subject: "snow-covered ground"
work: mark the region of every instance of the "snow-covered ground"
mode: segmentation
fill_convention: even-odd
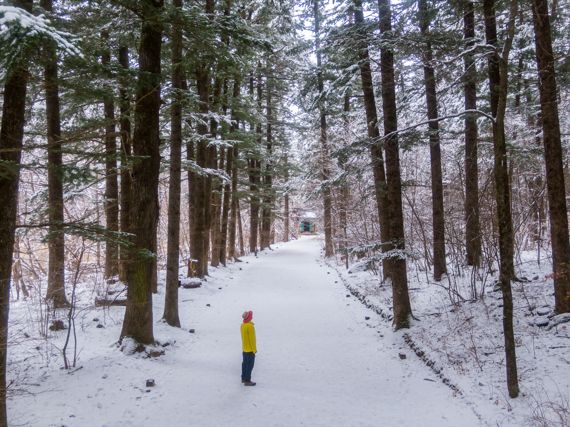
[[[9,419],[12,426],[354,426],[453,426],[508,425],[509,414],[500,407],[477,396],[455,394],[407,348],[400,334],[393,334],[390,324],[351,296],[335,270],[323,264],[320,255],[321,241],[314,237],[306,237],[294,242],[276,245],[274,251],[267,251],[226,268],[213,269],[207,282],[200,289],[179,289],[182,329],[172,328],[159,321],[163,305],[163,287],[154,298],[155,338],[162,343],[168,343],[163,356],[152,358],[122,354],[116,346],[124,310],[121,306],[105,309],[86,306],[78,314],[78,362],[76,370],[64,371],[59,351],[67,331],[54,332],[50,341],[40,339],[28,301],[16,303],[12,311],[12,331],[9,374],[14,381],[9,402]],[[253,309],[258,341],[258,353],[253,375],[257,387],[243,387],[240,382],[241,353],[239,327],[242,311]],[[155,379],[155,387],[146,387],[146,379]]]
[[[487,276],[474,281],[467,269],[464,276],[457,274],[445,278],[439,283],[432,281],[430,273],[416,271],[410,262],[408,278],[413,310],[417,319],[410,330],[403,332],[411,345],[440,376],[454,386],[494,425],[565,427],[570,426],[570,355],[570,323],[556,323],[566,318],[567,314],[553,316],[552,309],[554,302],[550,263],[545,259],[538,266],[535,253],[523,253],[517,269],[520,280],[512,283],[514,306],[514,324],[520,395],[515,399],[510,399],[507,392],[502,320],[502,294],[495,284],[496,277]],[[332,259],[326,262],[334,269],[340,281],[366,304],[389,318],[392,314],[391,291],[389,285],[379,285],[379,278],[355,264],[348,272]],[[477,301],[470,299],[472,285],[476,287],[479,294]]]

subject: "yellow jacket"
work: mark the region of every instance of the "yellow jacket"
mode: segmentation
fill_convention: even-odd
[[[240,329],[241,329],[242,345],[243,352],[250,352],[257,353],[256,344],[255,328],[252,322],[242,323]]]

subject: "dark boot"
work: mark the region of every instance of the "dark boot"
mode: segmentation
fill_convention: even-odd
[[[255,386],[256,384],[255,382],[249,381],[244,381],[244,386]]]

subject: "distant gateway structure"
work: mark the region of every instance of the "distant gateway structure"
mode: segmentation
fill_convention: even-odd
[[[318,220],[318,217],[316,213],[312,211],[308,211],[300,210],[298,213],[298,229],[301,234],[316,234],[317,230],[316,224]]]

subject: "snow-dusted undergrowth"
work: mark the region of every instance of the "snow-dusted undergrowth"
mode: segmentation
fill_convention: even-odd
[[[411,329],[404,333],[404,340],[444,382],[473,401],[488,400],[506,413],[503,422],[514,425],[551,426],[570,426],[570,376],[568,372],[570,361],[570,323],[565,323],[567,315],[553,315],[552,308],[554,303],[552,279],[548,276],[552,267],[547,263],[538,266],[531,253],[526,253],[517,273],[520,280],[512,283],[515,309],[515,334],[521,397],[512,400],[507,395],[502,328],[502,295],[492,279],[477,285],[484,286],[481,298],[475,301],[457,297],[460,295],[469,295],[472,284],[472,277],[450,277],[437,284],[424,273],[412,271],[409,275],[409,286],[415,320]],[[342,265],[329,261],[347,286],[367,305],[380,313],[387,322],[392,322],[391,287],[379,283],[379,278],[368,271],[354,267],[346,272]]]

